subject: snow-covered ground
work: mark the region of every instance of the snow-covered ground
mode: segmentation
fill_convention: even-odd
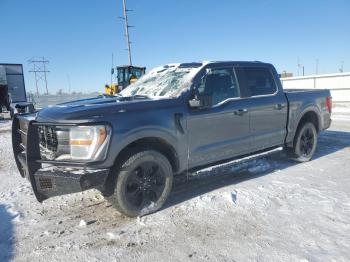
[[[0,133],[2,129],[3,130],[5,131],[8,130],[9,127],[11,127],[12,122],[7,120],[4,120],[0,119]]]
[[[333,112],[337,114],[338,113],[346,114],[350,114],[350,105],[345,104],[347,105],[338,106],[334,106],[332,110]]]
[[[320,135],[319,144],[314,160],[300,165],[289,160],[281,152],[258,159],[251,159],[244,163],[221,166],[199,172],[190,177],[188,181],[183,177],[177,178],[172,194],[164,209],[154,214],[136,219],[124,218],[107,203],[96,190],[50,199],[42,204],[36,202],[28,182],[19,175],[12,156],[9,123],[0,123],[0,261],[179,261],[350,261],[350,118],[344,120],[334,115],[332,128]]]

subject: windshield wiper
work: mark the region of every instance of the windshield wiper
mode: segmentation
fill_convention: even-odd
[[[133,95],[132,98],[137,99],[150,99],[150,97],[146,95]]]
[[[98,96],[101,97],[124,97],[120,94],[113,94],[115,95],[109,94],[105,94]]]

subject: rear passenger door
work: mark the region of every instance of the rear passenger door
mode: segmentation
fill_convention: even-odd
[[[266,66],[258,67],[245,67],[235,68],[239,79],[240,85],[245,86],[246,94],[248,98],[248,108],[250,115],[250,133],[252,141],[253,150],[256,151],[283,144],[286,135],[287,113],[288,115],[287,100],[283,91],[278,88],[272,69]]]

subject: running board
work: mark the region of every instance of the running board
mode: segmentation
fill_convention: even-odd
[[[241,157],[232,159],[230,160],[220,161],[219,163],[215,163],[211,165],[207,165],[202,167],[189,170],[190,173],[195,172],[203,172],[212,170],[219,167],[221,168],[227,166],[231,166],[236,164],[240,164],[257,159],[258,159],[271,154],[283,151],[283,147],[278,147],[276,148],[271,148],[273,149],[259,151],[253,154],[245,155]]]

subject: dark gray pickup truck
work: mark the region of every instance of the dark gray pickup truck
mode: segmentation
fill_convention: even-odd
[[[171,64],[154,69],[139,80],[125,89],[117,96],[76,101],[47,108],[35,113],[16,115],[13,121],[13,148],[15,158],[20,174],[29,179],[37,200],[41,202],[50,197],[96,188],[122,213],[132,217],[148,214],[161,208],[170,193],[174,175],[198,169],[221,162],[269,150],[283,146],[296,161],[309,161],[316,150],[318,132],[330,127],[332,102],[329,90],[294,90],[284,91],[275,69],[271,64],[256,62],[208,62],[195,63]]]

